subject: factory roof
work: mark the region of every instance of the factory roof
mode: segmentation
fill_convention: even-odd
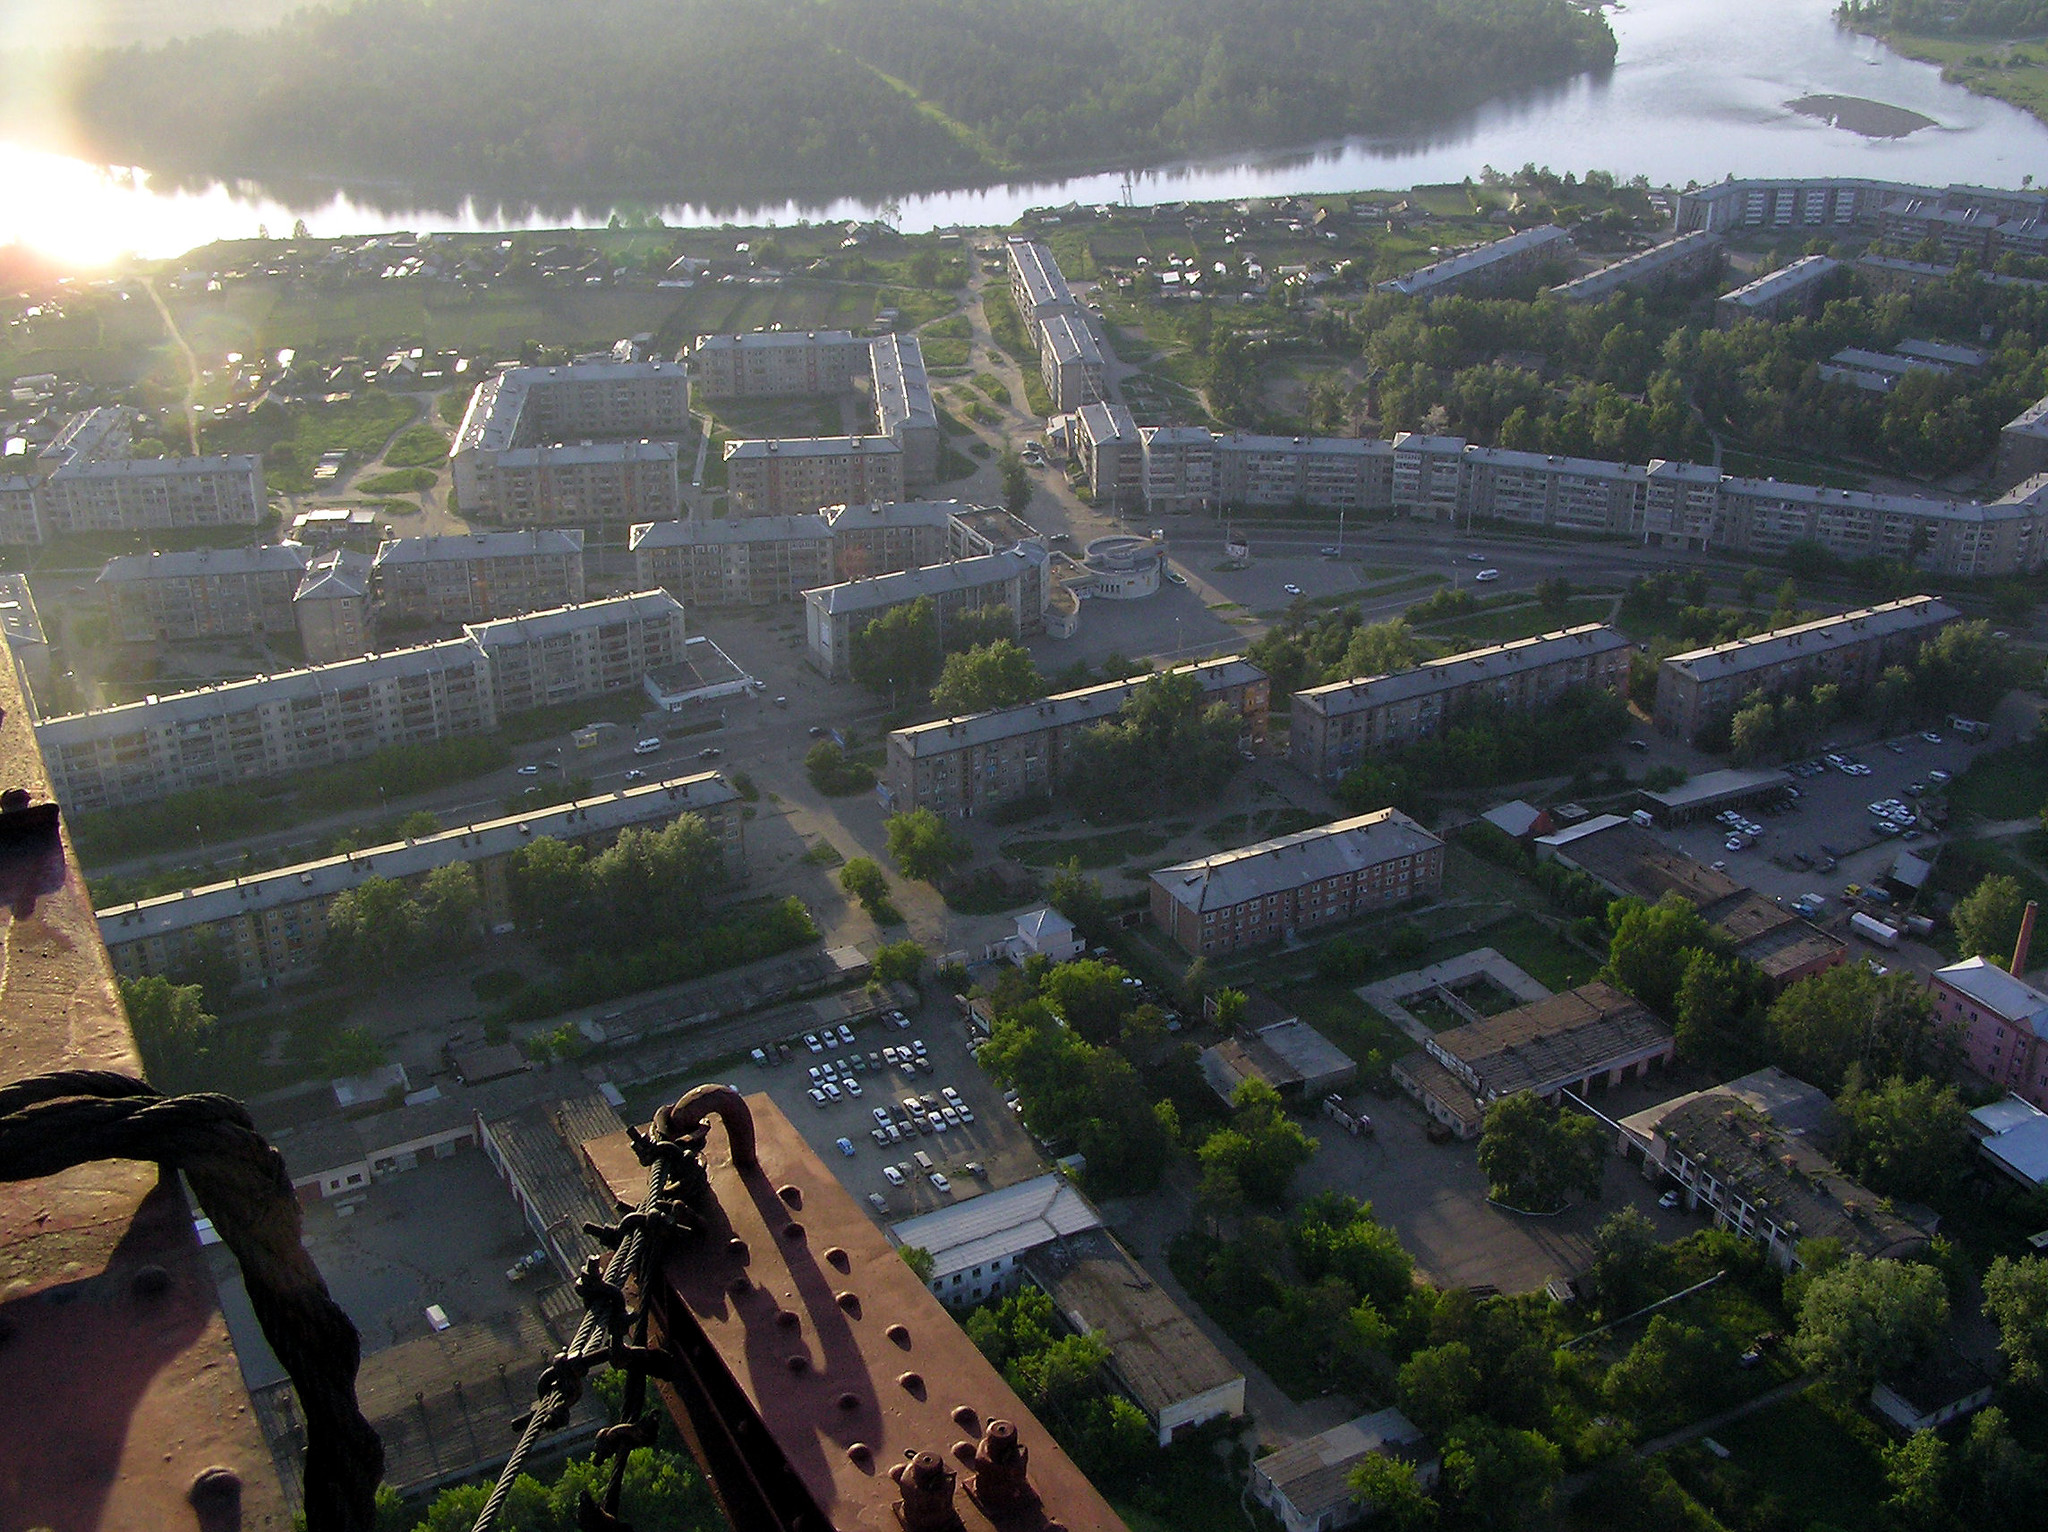
[[[1059,728],[1087,726],[1117,714],[1148,676],[1087,687],[1007,708],[939,720],[890,732],[890,747],[913,757],[929,757],[1005,739]],[[1216,691],[1265,679],[1265,672],[1239,655],[1174,667],[1176,673],[1192,675],[1204,691]]]
[[[1790,661],[1808,652],[1818,653],[1853,642],[1865,642],[1934,627],[1959,617],[1957,609],[1936,596],[1919,595],[1773,630],[1754,636],[1672,655],[1663,665],[1702,682]]]
[[[1292,890],[1309,882],[1383,864],[1397,858],[1419,855],[1443,844],[1400,810],[1388,808],[1222,853],[1202,860],[1161,868],[1150,879],[1181,906],[1196,912],[1230,908],[1256,897]]]
[[[1524,1090],[1545,1092],[1587,1077],[1671,1043],[1671,1033],[1637,1000],[1611,985],[1598,981],[1434,1035],[1431,1044],[1478,1075],[1481,1095],[1503,1097]]]
[[[374,878],[407,879],[455,862],[474,862],[509,853],[538,838],[579,839],[636,825],[670,821],[684,814],[736,801],[738,794],[716,771],[632,786],[622,791],[444,830],[438,834],[389,843],[96,911],[103,939],[112,946],[203,926],[236,916],[327,898]]]
[[[1628,639],[1604,624],[1585,625],[1443,657],[1400,672],[1333,683],[1296,692],[1296,699],[1324,716],[1336,716],[1471,685],[1576,658],[1592,658],[1629,649]]]
[[[1102,1227],[1101,1215],[1062,1174],[1050,1174],[967,1199],[894,1225],[889,1234],[901,1246],[922,1248],[933,1256],[933,1279],[1001,1259],[1019,1257],[1066,1237]]]

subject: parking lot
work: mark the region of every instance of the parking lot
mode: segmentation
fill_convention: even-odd
[[[885,1018],[850,1025],[854,1043],[837,1038],[814,1054],[799,1041],[786,1063],[750,1073],[742,1089],[765,1089],[856,1199],[886,1224],[1043,1173],[1046,1167],[1032,1139],[967,1049],[967,1028],[950,996],[935,995],[904,1018],[911,1024],[901,1028]],[[810,1070],[830,1064],[839,1098],[816,1104]],[[913,1062],[909,1071],[880,1057],[887,1050],[914,1050],[922,1043],[927,1069]],[[873,1139],[879,1109],[896,1127],[896,1138],[880,1146]],[[932,1100],[920,1108],[926,1128],[911,1127],[904,1101],[913,1096]],[[943,1114],[949,1105],[957,1119],[971,1115],[971,1120],[947,1121]],[[943,1129],[929,1123],[932,1112],[939,1112]],[[934,1171],[946,1181],[943,1188],[931,1180]]]
[[[1880,834],[1870,804],[1892,801],[1911,807],[1927,802],[1942,786],[1934,773],[1960,774],[1983,747],[1946,728],[1932,731],[1939,743],[1915,733],[1855,748],[1833,748],[1810,759],[1806,773],[1793,776],[1798,797],[1774,813],[1755,806],[1737,811],[1761,829],[1750,846],[1731,848],[1729,828],[1712,820],[1659,834],[1695,858],[1718,867],[1769,896],[1791,902],[1810,892],[1825,895],[1824,915],[1843,913],[1843,889],[1850,883],[1868,884],[1888,871],[1901,848],[1930,857],[1940,834],[1923,821],[1899,834]],[[1838,754],[1847,765],[1867,767],[1867,774],[1851,773],[1825,762],[1826,753]],[[1813,865],[1802,868],[1797,858],[1804,856]]]

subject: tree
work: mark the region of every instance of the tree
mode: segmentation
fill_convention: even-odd
[[[1443,1479],[1466,1516],[1481,1527],[1507,1532],[1547,1516],[1555,1486],[1562,1473],[1562,1456],[1559,1448],[1535,1432],[1468,1419],[1448,1437],[1443,1453]]]
[[[1034,487],[1030,472],[1015,448],[1005,448],[999,459],[999,469],[1002,481],[1004,506],[1012,515],[1021,516],[1031,501]]]
[[[1358,628],[1344,650],[1341,667],[1344,678],[1353,678],[1389,674],[1411,668],[1417,663],[1419,653],[1413,631],[1404,619],[1394,618]]]
[[[426,952],[443,957],[458,954],[472,945],[477,937],[481,897],[474,864],[457,861],[432,870],[422,881],[416,901],[419,912],[419,933]]]
[[[1547,612],[1560,615],[1568,610],[1573,592],[1570,580],[1562,574],[1539,581],[1535,589],[1538,604]]]
[[[1425,1532],[1437,1523],[1438,1505],[1420,1485],[1414,1465],[1399,1458],[1378,1452],[1368,1455],[1350,1474],[1346,1483],[1364,1508],[1364,1516],[1378,1525],[1390,1527],[1395,1532]]]
[[[1932,1267],[1852,1255],[1846,1261],[1810,1279],[1801,1303],[1794,1349],[1801,1363],[1849,1394],[1866,1390],[1877,1377],[1910,1365],[1931,1346],[1950,1313],[1941,1273]]]
[[[888,904],[889,884],[883,869],[870,857],[854,857],[841,868],[840,881],[843,890],[854,897],[870,915],[879,919],[880,913]]]
[[[1931,1004],[1924,988],[1911,975],[1878,976],[1863,964],[1846,964],[1790,985],[1770,1007],[1765,1024],[1768,1051],[1774,1064],[1834,1095],[1845,1088],[1851,1066],[1860,1063],[1872,1074],[1918,1076],[1939,1065],[1952,1040],[1933,1025]]]
[[[992,643],[970,647],[947,655],[931,700],[944,714],[965,715],[1016,705],[1045,695],[1045,681],[1022,646],[1004,637]]]
[[[2048,1493],[2048,1476],[2041,1456],[2020,1445],[2014,1438],[2004,1412],[1994,1405],[1978,1413],[1961,1445],[1959,1511],[1965,1525],[1994,1532],[2018,1532],[2037,1523],[2042,1496]]]
[[[216,1030],[216,1017],[205,1008],[203,991],[198,984],[175,984],[161,975],[133,979],[124,977],[118,980],[120,994],[144,1067],[145,1076],[161,1089],[172,1091],[189,1088]]]
[[[1596,1232],[1589,1281],[1604,1314],[1611,1319],[1630,1313],[1647,1301],[1662,1245],[1654,1225],[1642,1212],[1631,1205],[1605,1218]]]
[[[883,946],[876,952],[872,965],[873,978],[880,983],[903,982],[915,982],[921,975],[925,958],[924,949],[916,940],[906,939]]]
[[[889,853],[906,876],[934,881],[971,854],[971,846],[931,809],[919,808],[906,813],[891,814],[884,825]]]
[[[1762,986],[1757,968],[1741,959],[1697,947],[1688,954],[1674,1000],[1675,1036],[1679,1053],[1689,1062],[1746,1059],[1756,1046]]]
[[[1315,1282],[1330,1274],[1342,1278],[1354,1292],[1383,1313],[1392,1313],[1414,1293],[1413,1261],[1395,1234],[1374,1219],[1372,1207],[1337,1191],[1326,1191],[1306,1202],[1289,1230],[1297,1269],[1305,1281]]]
[[[1040,994],[1062,1020],[1091,1043],[1104,1044],[1117,1037],[1125,1011],[1130,1008],[1130,989],[1123,982],[1127,975],[1121,967],[1092,959],[1084,959],[1055,966],[1040,984]]]
[[[1982,878],[1974,891],[1955,904],[1950,920],[1963,956],[1986,956],[2002,966],[2008,966],[2013,955],[2024,911],[2025,895],[2016,879],[2006,875],[1993,873]]]
[[[1247,995],[1241,990],[1231,986],[1217,991],[1214,997],[1214,1018],[1218,1026],[1225,1031],[1234,1030],[1243,1020],[1248,1003]]]
[[[402,838],[415,839],[427,837],[439,833],[440,823],[438,816],[429,811],[421,810],[406,814],[399,822],[396,833]]]
[[[1660,1015],[1671,1017],[1691,952],[1717,946],[1715,937],[1692,903],[1673,890],[1653,906],[1631,898],[1618,901],[1610,917],[1614,932],[1603,976]]]
[[[1897,1525],[1912,1532],[1934,1532],[1954,1524],[1945,1489],[1950,1470],[1948,1445],[1932,1430],[1918,1430],[1902,1442],[1887,1443],[1880,1449],[1888,1493],[1884,1504]]]
[[[1165,672],[1138,683],[1116,717],[1077,734],[1063,777],[1082,808],[1099,812],[1131,809],[1164,801],[1203,801],[1222,787],[1238,766],[1237,742],[1243,720],[1227,703],[1207,704],[1196,678],[1185,672]]]
[[[1284,1203],[1294,1173],[1312,1157],[1317,1143],[1286,1114],[1277,1092],[1260,1079],[1247,1079],[1239,1084],[1232,1096],[1233,1116],[1228,1126],[1213,1132],[1198,1152],[1204,1198],[1221,1206],[1241,1204],[1272,1208]]]
[[[1401,1409],[1418,1427],[1439,1440],[1459,1422],[1479,1411],[1484,1384],[1468,1343],[1454,1340],[1414,1352],[1398,1371],[1396,1380],[1397,1396]]]
[[[1999,1326],[2001,1349],[2006,1358],[2013,1384],[2037,1388],[2048,1385],[2048,1258],[2030,1255],[2017,1260],[2002,1256],[1994,1259],[1983,1277],[1984,1309]]]
[[[341,977],[368,978],[373,982],[412,969],[421,944],[420,910],[404,885],[393,879],[375,876],[337,895],[327,906],[323,957],[332,972]]]
[[[1896,1075],[1875,1088],[1863,1088],[1859,1069],[1838,1102],[1846,1121],[1841,1160],[1863,1181],[1882,1194],[1919,1199],[1939,1193],[1959,1175],[1971,1139],[1969,1115],[1954,1087],[1926,1078],[1910,1083]]]
[[[873,768],[865,763],[851,760],[839,744],[829,739],[819,741],[808,750],[805,757],[805,769],[814,787],[825,796],[845,796],[865,791],[874,786],[876,778]]]
[[[509,859],[507,877],[511,906],[518,925],[548,951],[559,952],[573,947],[588,930],[592,918],[589,895],[588,855],[584,847],[552,837],[540,837],[517,849]]]
[[[1738,1377],[1732,1347],[1719,1335],[1660,1314],[1653,1317],[1642,1337],[1610,1371],[1602,1386],[1610,1405],[1637,1422],[1645,1435],[1661,1434],[1725,1406],[1732,1381]]]
[[[197,985],[203,991],[206,1007],[217,1014],[226,1006],[241,977],[239,963],[213,928],[202,927],[190,932],[165,976],[177,985]]]
[[[929,597],[922,597],[892,609],[855,632],[850,647],[850,667],[853,679],[873,692],[886,695],[893,711],[902,692],[930,689],[939,674],[942,660],[937,612]]]
[[[1479,1167],[1488,1179],[1491,1198],[1526,1211],[1549,1211],[1562,1205],[1568,1191],[1576,1190],[1589,1199],[1598,1199],[1608,1150],[1597,1119],[1552,1107],[1526,1090],[1495,1100],[1485,1113],[1478,1153]]]

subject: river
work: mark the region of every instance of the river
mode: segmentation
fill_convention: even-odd
[[[1936,68],[1901,57],[1833,25],[1830,0],[1633,0],[1609,12],[1620,46],[1615,69],[1494,103],[1421,134],[1386,139],[1351,139],[1287,153],[1249,154],[1171,168],[1097,174],[896,197],[892,217],[906,231],[1006,224],[1027,207],[1129,200],[1139,203],[1400,188],[1535,163],[1562,171],[1600,168],[1672,185],[1737,176],[1855,175],[1939,185],[1958,182],[2015,187],[2028,174],[2048,182],[2048,126],[2017,109],[1944,83]],[[532,210],[471,201],[440,208],[409,205],[405,196],[334,196],[300,206],[245,184],[182,190],[152,187],[148,176],[0,144],[0,244],[17,241],[75,263],[102,263],[126,252],[164,258],[216,239],[285,234],[299,218],[316,237],[402,228],[476,231],[605,223],[609,205]],[[1899,138],[1871,139],[1787,109],[1795,98],[1828,95],[1867,98],[1923,115],[1933,124]],[[669,225],[866,217],[884,207],[880,198],[780,203],[738,208],[681,205],[657,209]]]

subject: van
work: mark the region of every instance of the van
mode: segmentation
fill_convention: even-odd
[[[921,1170],[928,1171],[934,1169],[934,1162],[929,1154],[922,1150],[914,1151],[912,1158]]]
[[[633,746],[633,753],[637,755],[646,755],[658,752],[662,747],[662,740],[658,737],[648,737],[640,740]]]

